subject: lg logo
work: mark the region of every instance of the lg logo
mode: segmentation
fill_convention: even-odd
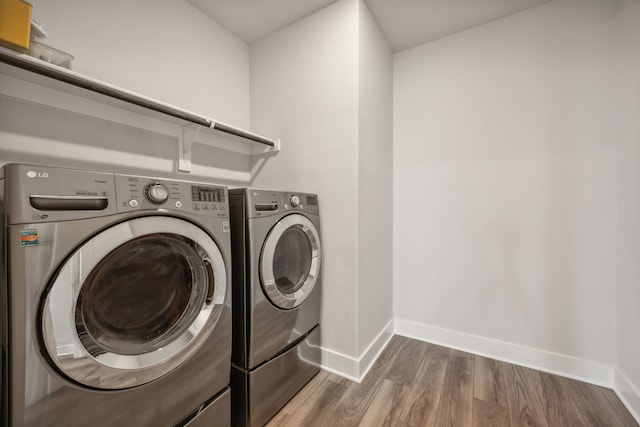
[[[49,177],[48,173],[44,172],[29,171],[25,174],[30,178],[34,178],[38,177],[39,178],[47,178]]]

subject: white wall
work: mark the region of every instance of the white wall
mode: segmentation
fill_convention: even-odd
[[[359,25],[359,53],[358,80],[359,96],[358,149],[358,304],[358,339],[359,343],[358,354],[364,357],[375,355],[377,345],[385,340],[385,336],[377,338],[382,330],[385,335],[389,322],[393,319],[392,304],[392,241],[393,187],[392,183],[393,149],[393,61],[391,51],[378,26],[364,2],[360,2]],[[374,345],[367,356],[367,346]]]
[[[620,81],[622,118],[618,181],[619,185],[618,248],[617,337],[617,366],[615,387],[619,394],[633,412],[636,418],[640,421],[640,340],[638,336],[638,328],[640,324],[640,135],[640,39],[640,0],[624,0],[621,7],[622,49],[622,75]]]
[[[358,0],[341,0],[251,46],[251,126],[255,131],[279,136],[282,140],[282,153],[265,163],[256,162],[253,168],[256,172],[253,187],[288,189],[318,193],[320,197],[323,251],[323,304],[321,322],[325,367],[358,379],[392,332],[391,287],[391,125],[391,77],[392,65],[390,51],[363,3]]]
[[[278,135],[282,142],[282,150],[277,157],[271,158],[257,174],[252,185],[256,187],[317,193],[320,204],[323,252],[322,281],[323,288],[322,329],[322,346],[341,354],[357,355],[357,233],[357,185],[358,181],[357,160],[358,114],[357,93],[358,63],[357,1],[353,0],[342,0],[256,43],[251,46],[251,127],[257,132],[270,135]]]
[[[239,127],[249,127],[249,49],[247,45],[185,1],[158,0],[91,2],[80,0],[33,0],[34,18],[43,25],[50,38],[42,41],[75,56],[73,69],[81,73]]]
[[[34,15],[51,37],[44,42],[73,54],[75,58],[73,69],[83,74],[240,127],[249,127],[249,47],[185,2],[147,0],[135,2],[120,1],[101,3],[70,0],[51,2],[35,0]],[[173,176],[177,168],[177,139],[156,133],[141,131],[134,126],[117,125],[80,114],[69,113],[3,97],[0,101],[0,163],[23,162]],[[247,184],[238,181],[248,177],[249,161],[248,156],[195,144],[193,150],[193,173],[186,176],[196,179],[207,179],[226,184]],[[45,97],[69,99],[70,104],[93,106],[91,101],[47,89]],[[0,82],[0,92],[7,93],[15,83],[4,77]],[[131,117],[128,112],[116,113]]]
[[[617,92],[616,2],[561,0],[394,55],[394,312],[399,332],[562,373],[610,385],[615,345],[616,228]]]

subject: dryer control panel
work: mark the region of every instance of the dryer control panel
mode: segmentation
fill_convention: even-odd
[[[297,212],[315,215],[319,215],[318,196],[314,194],[295,192],[287,192],[271,191],[255,189],[243,189],[241,190],[231,190],[231,194],[240,194],[245,192],[249,209],[247,213],[249,218],[267,216],[289,212]]]

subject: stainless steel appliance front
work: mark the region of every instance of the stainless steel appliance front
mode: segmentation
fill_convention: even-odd
[[[5,321],[9,329],[3,335],[3,346],[9,349],[7,366],[8,426],[112,426],[117,424],[146,426],[175,425],[206,403],[218,412],[227,410],[230,357],[230,246],[227,191],[225,187],[175,180],[24,165],[6,165],[5,189],[8,292],[3,298],[9,309]]]
[[[233,280],[232,421],[236,427],[263,425],[320,370],[320,319],[322,250],[320,236],[318,197],[313,194],[271,191],[252,189],[230,189],[230,203],[232,224]]]

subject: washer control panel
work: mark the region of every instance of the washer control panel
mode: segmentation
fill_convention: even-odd
[[[117,212],[115,206],[116,196],[113,173],[95,172],[37,165],[15,164],[9,164],[4,167],[7,190],[5,196],[6,222],[10,224],[38,223],[73,220],[111,215]]]
[[[228,217],[228,194],[227,187],[213,184],[185,182],[177,180],[163,179],[139,176],[121,175],[115,174],[118,212],[123,212],[150,209],[167,209],[220,217]]]
[[[152,203],[160,205],[166,202],[169,197],[169,190],[161,183],[155,182],[157,183],[150,183],[145,187],[144,194],[147,199]]]
[[[0,177],[3,171],[7,189],[4,204],[7,224],[39,223],[74,220],[112,215],[122,213],[150,210],[180,211],[222,218],[229,218],[228,191],[226,186],[212,184],[151,177],[128,175],[25,164],[7,164],[0,171]]]
[[[298,207],[300,204],[300,197],[297,195],[291,195],[289,198],[290,203],[293,208]]]

